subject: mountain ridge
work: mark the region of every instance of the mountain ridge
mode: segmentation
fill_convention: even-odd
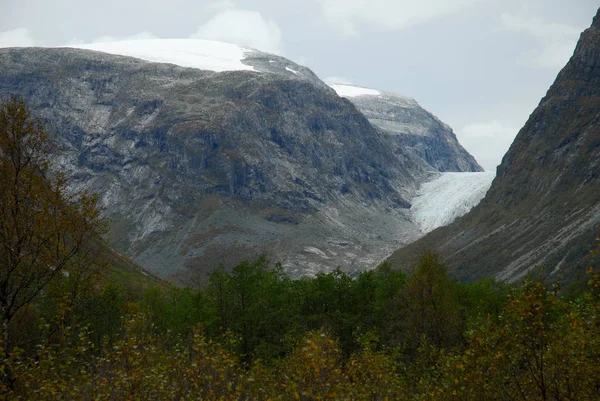
[[[389,140],[396,144],[395,152],[401,154],[407,149],[415,156],[422,159],[436,170],[441,172],[460,171],[484,171],[474,158],[461,146],[451,128],[431,113],[420,106],[415,99],[388,92],[353,85],[332,83],[327,85],[334,89],[340,96],[349,100],[366,116],[373,125],[383,133],[390,136]],[[280,56],[228,43],[197,39],[146,39],[87,44],[72,46],[76,48],[90,50],[138,58],[146,61],[168,63],[186,67],[218,72],[247,70],[263,73],[272,73],[289,77],[307,80],[320,87],[325,87],[325,83],[309,69]],[[351,87],[355,89],[356,94],[348,91]]]

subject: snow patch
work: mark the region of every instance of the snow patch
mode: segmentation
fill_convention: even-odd
[[[305,252],[319,256],[326,259],[329,259],[329,257],[321,250],[315,247],[310,246],[306,246],[304,249]]]
[[[410,210],[414,220],[424,234],[441,226],[448,225],[457,218],[465,214],[480,202],[487,192],[495,176],[495,172],[446,172],[421,186],[416,197],[412,199],[412,206]]]
[[[286,66],[285,69],[290,72],[294,73],[296,75],[300,74],[297,72],[299,71],[296,71]]]
[[[380,96],[381,92],[377,90],[361,87],[351,85],[341,84],[334,84],[328,85],[335,90],[339,96],[344,97],[370,96]]]
[[[68,47],[98,51],[137,58],[152,62],[169,63],[181,66],[219,72],[241,70],[254,70],[253,67],[242,63],[245,57],[245,53],[253,50],[233,44],[222,42],[198,39],[148,39],[144,40],[132,40],[75,45]]]

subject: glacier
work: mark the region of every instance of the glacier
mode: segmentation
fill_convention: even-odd
[[[113,54],[138,58],[146,61],[173,64],[186,67],[218,72],[242,70],[256,70],[251,66],[243,63],[247,53],[255,50],[224,42],[198,39],[144,39],[140,40],[130,40],[65,46],[67,47],[98,51]]]
[[[448,172],[442,173],[432,180],[421,185],[416,196],[412,199],[411,214],[414,221],[423,233],[427,233],[441,226],[447,225],[459,217],[467,213],[482,200],[490,187],[496,172],[484,171],[486,172]]]

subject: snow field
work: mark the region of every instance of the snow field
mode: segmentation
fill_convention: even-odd
[[[245,53],[251,50],[229,43],[197,39],[147,39],[143,40],[133,40],[68,46],[70,47],[97,51],[142,59],[150,62],[169,63],[185,67],[195,68],[217,72],[241,70],[255,70],[252,66],[243,64],[242,61],[245,57]]]

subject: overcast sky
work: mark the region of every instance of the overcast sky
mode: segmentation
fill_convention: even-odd
[[[53,46],[130,38],[201,38],[227,41],[279,54],[312,68],[319,76],[410,96],[453,128],[461,142],[487,170],[493,170],[528,117],[571,55],[581,32],[589,26],[600,4],[593,0],[216,0],[0,0],[0,46]]]

